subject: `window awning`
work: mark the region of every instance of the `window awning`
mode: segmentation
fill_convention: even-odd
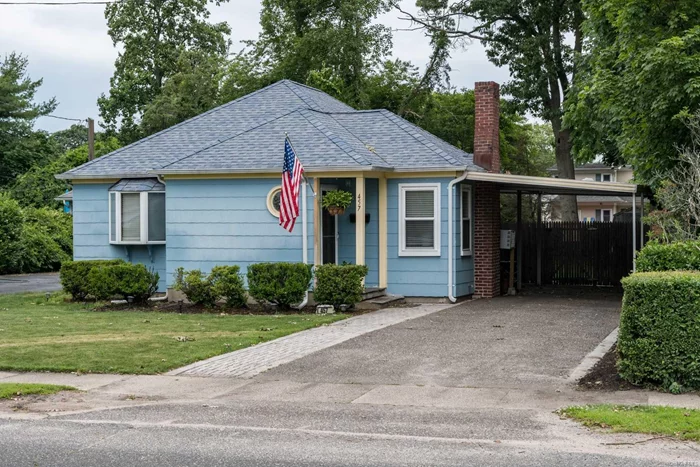
[[[165,191],[165,185],[156,178],[141,178],[137,179],[122,179],[110,187],[109,191],[126,192],[138,192],[161,191]]]
[[[465,180],[489,182],[500,184],[502,192],[513,192],[520,191],[530,193],[565,195],[582,195],[613,196],[620,195],[631,196],[637,192],[637,185],[628,183],[608,182],[601,182],[518,175],[482,172],[468,172]]]

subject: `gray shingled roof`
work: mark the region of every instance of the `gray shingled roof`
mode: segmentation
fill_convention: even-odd
[[[484,170],[474,164],[472,155],[464,152],[386,110],[357,111],[321,91],[287,80],[283,80],[214,109],[61,174],[59,178],[142,177],[154,174],[259,171],[281,170],[284,135],[288,133],[298,155],[306,169],[387,169],[391,170],[454,169]]]
[[[166,186],[155,178],[147,178],[127,179],[125,178],[120,180],[109,188],[109,191],[130,192],[164,191]]]

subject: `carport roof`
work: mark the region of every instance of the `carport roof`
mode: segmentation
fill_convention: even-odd
[[[564,195],[631,196],[637,192],[637,185],[626,183],[589,181],[506,174],[468,171],[466,180],[490,182],[500,185],[502,192],[510,192],[521,191],[525,192],[558,195]]]

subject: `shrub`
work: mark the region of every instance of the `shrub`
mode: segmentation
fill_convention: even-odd
[[[236,308],[245,306],[247,301],[243,278],[241,276],[239,266],[217,266],[212,269],[208,279],[212,286],[215,297],[220,297],[225,299],[227,306]]]
[[[74,300],[83,300],[88,296],[89,292],[88,276],[90,271],[94,268],[112,265],[124,264],[124,261],[120,259],[112,260],[69,261],[62,262],[60,272],[60,281],[65,292],[71,294]]]
[[[635,384],[650,384],[677,391],[681,388],[700,389],[700,272],[668,271],[637,273],[623,279],[624,294],[618,345],[619,358],[618,367],[621,377]]]
[[[646,245],[638,254],[636,263],[638,272],[664,271],[673,270],[700,270],[700,241],[688,241],[663,244],[653,241]]]
[[[142,264],[123,263],[123,264],[106,265],[92,268],[87,275],[89,294],[99,300],[111,299],[116,296],[126,299],[132,296],[135,303],[144,303],[157,291],[159,276],[158,272],[150,271]]]
[[[175,277],[175,289],[182,291],[190,302],[207,307],[213,307],[216,303],[218,297],[214,291],[210,279],[198,269],[185,271],[181,266],[176,270]]]
[[[300,263],[260,263],[249,265],[247,275],[250,296],[261,302],[265,301],[287,307],[302,302],[307,291],[312,277],[311,270],[311,265]]]
[[[316,281],[316,285],[314,291],[314,298],[316,302],[324,304],[330,304],[338,307],[343,304],[352,305],[362,300],[363,286],[362,281],[368,273],[368,266],[347,264],[345,265],[325,264],[317,267],[315,271]]]

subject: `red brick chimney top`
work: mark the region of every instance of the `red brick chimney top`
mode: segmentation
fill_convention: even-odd
[[[490,172],[500,172],[500,164],[499,125],[499,110],[500,98],[499,85],[494,82],[491,81],[487,82],[479,82],[475,83],[475,122],[474,145],[474,163]]]

